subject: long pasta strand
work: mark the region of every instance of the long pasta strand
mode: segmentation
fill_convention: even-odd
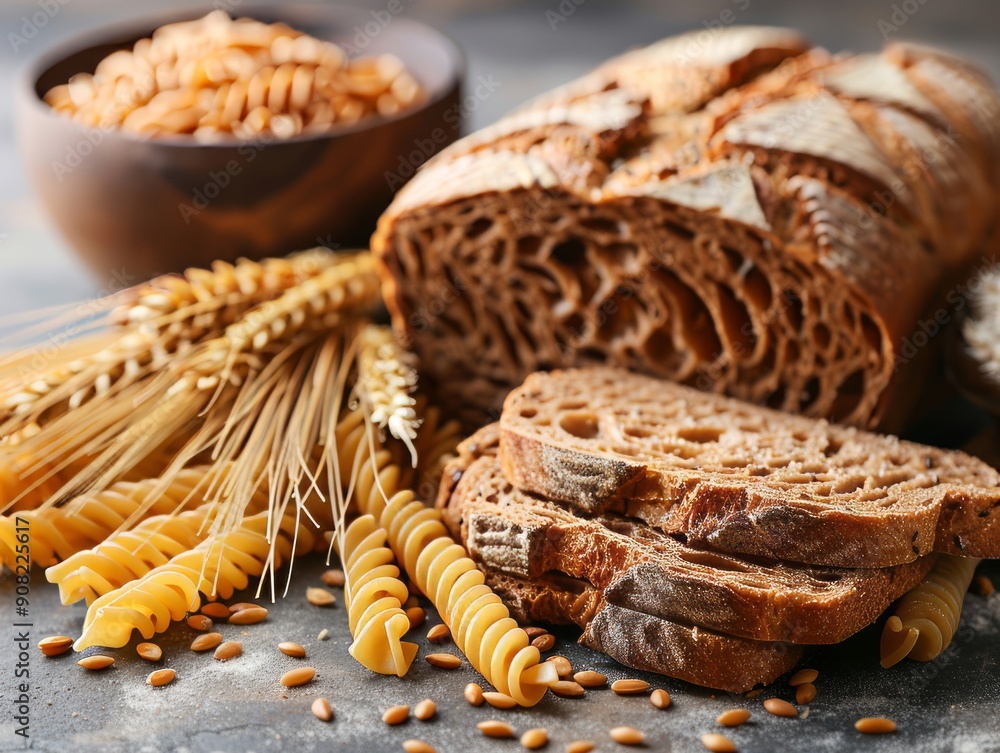
[[[881,663],[883,667],[890,667],[907,657],[919,661],[930,661],[937,657],[950,645],[960,621],[963,602],[972,580],[974,572],[980,560],[942,554],[923,582],[904,596],[885,625],[881,641]]]
[[[201,592],[211,599],[228,598],[236,591],[247,587],[251,577],[261,576],[268,567],[278,567],[293,556],[314,549],[315,537],[311,529],[298,523],[296,514],[282,516],[279,529],[268,540],[270,512],[263,512],[245,519],[238,527],[227,533],[209,538],[194,549],[174,557],[166,564],[151,570],[147,575],[101,597],[92,603],[88,609],[81,636],[73,646],[78,651],[93,646],[121,647],[127,644],[134,629],[147,639],[166,630],[172,622],[182,620],[189,611],[195,611],[201,607]]]

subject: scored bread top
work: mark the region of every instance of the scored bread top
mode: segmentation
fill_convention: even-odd
[[[993,468],[967,454],[919,445],[887,436],[782,413],[618,369],[598,368],[536,373],[508,395],[500,421],[500,455],[505,476],[518,488],[589,512],[618,511],[700,545],[723,551],[843,567],[885,567],[908,562],[933,551],[980,557],[1000,557],[1000,476]]]

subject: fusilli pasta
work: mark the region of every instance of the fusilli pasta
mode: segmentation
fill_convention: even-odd
[[[374,114],[390,115],[415,105],[425,96],[420,86],[398,58],[388,55],[349,61],[341,47],[294,30],[283,24],[267,24],[247,18],[233,20],[221,9],[194,21],[170,24],[157,29],[149,39],[139,40],[132,49],[114,52],[99,63],[94,74],[81,73],[46,93],[45,100],[54,110],[90,127],[114,127],[144,135],[189,134],[209,140],[230,133],[244,139],[268,132],[282,139],[304,132],[322,130],[338,123],[349,123]]]
[[[452,632],[455,643],[479,672],[501,692],[508,694],[521,706],[533,706],[541,700],[549,687],[559,680],[554,664],[540,661],[540,651],[531,644],[527,634],[510,615],[500,598],[485,583],[485,577],[461,546],[452,540],[437,510],[424,506],[407,491],[394,495],[382,511],[380,523],[388,533],[390,546],[410,577],[431,600]]]
[[[51,566],[77,553],[98,545],[139,515],[143,517],[162,515],[174,512],[211,481],[211,476],[202,467],[181,470],[166,488],[160,490],[161,482],[155,478],[135,482],[127,481],[116,483],[106,490],[76,498],[61,507],[52,506],[21,513],[20,518],[30,520],[33,563],[45,567]],[[14,545],[15,528],[12,518],[0,518],[0,550],[4,563],[10,566]]]
[[[979,560],[948,555],[942,555],[922,583],[904,596],[885,625],[881,641],[881,663],[883,667],[890,667],[907,657],[919,661],[932,661],[947,648],[957,630],[961,615],[963,602]]]
[[[120,647],[127,644],[134,629],[146,639],[166,630],[172,622],[183,619],[189,611],[195,611],[201,607],[201,593],[210,599],[229,598],[235,591],[247,588],[250,578],[262,575],[266,569],[278,567],[294,555],[314,549],[315,536],[311,529],[298,523],[293,513],[282,517],[279,530],[268,537],[270,512],[262,512],[247,518],[230,532],[207,539],[195,548],[172,558],[169,562],[150,571],[143,577],[98,598],[88,609],[81,636],[73,646],[78,651],[93,646]]]
[[[406,674],[417,652],[417,645],[400,640],[410,629],[410,622],[401,605],[408,597],[408,589],[399,579],[399,569],[393,564],[394,558],[390,549],[385,546],[387,535],[373,516],[365,515],[356,519],[348,528],[338,549],[344,565],[346,578],[344,596],[349,613],[349,627],[354,640],[349,649],[352,656],[365,667],[380,674],[394,674],[401,677]]]

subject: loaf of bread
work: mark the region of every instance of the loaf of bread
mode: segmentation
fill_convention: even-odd
[[[1000,101],[990,81],[971,66],[944,53],[908,44],[892,44],[880,54],[836,56],[814,48],[793,31],[770,28],[730,28],[705,40],[704,35],[676,37],[624,55],[455,144],[424,167],[384,214],[372,243],[383,267],[385,297],[397,328],[421,357],[422,376],[448,406],[480,425],[508,391],[533,370],[598,363],[620,365],[777,408],[857,425],[878,424],[908,363],[930,339],[925,310],[954,275],[995,250],[1000,173]]]
[[[701,548],[838,567],[879,568],[907,563],[933,551],[980,558],[1000,558],[1000,473],[971,456],[773,410],[620,369],[597,367],[534,373],[507,397],[499,424],[500,457],[506,478],[517,488],[589,513],[615,512],[636,518]]]

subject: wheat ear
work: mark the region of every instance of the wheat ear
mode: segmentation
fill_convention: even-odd
[[[387,429],[391,435],[404,443],[410,452],[412,465],[417,466],[418,454],[414,441],[420,422],[415,409],[416,401],[412,394],[417,384],[417,373],[414,367],[414,357],[400,346],[389,327],[369,325],[361,332],[358,356],[358,374],[356,390],[372,423],[381,430]]]

